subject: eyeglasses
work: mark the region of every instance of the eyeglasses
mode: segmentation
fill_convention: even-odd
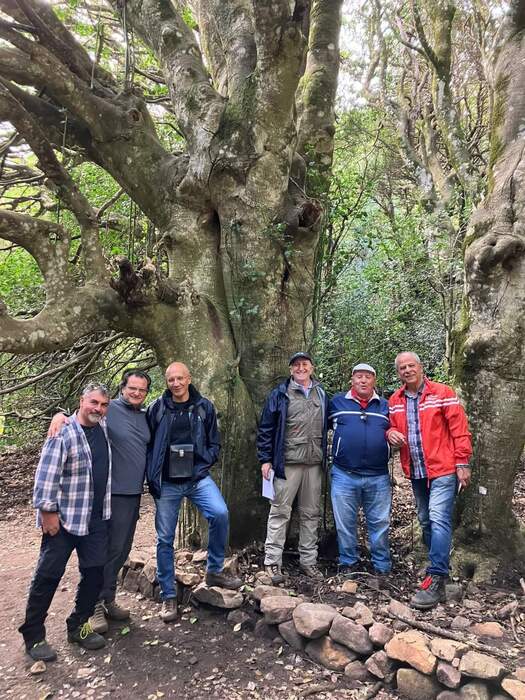
[[[137,393],[142,394],[140,395],[145,395],[148,393],[148,389],[137,388],[137,387],[126,386],[125,388],[130,392]]]

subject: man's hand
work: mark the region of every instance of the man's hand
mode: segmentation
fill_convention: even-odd
[[[466,488],[470,485],[471,477],[471,469],[468,467],[458,467],[456,471],[458,480],[460,484],[461,488]]]
[[[262,464],[261,469],[262,475],[264,479],[269,480],[270,476],[270,471],[272,468],[272,464],[269,462]]]
[[[400,447],[406,443],[406,439],[402,432],[392,429],[388,433],[388,441],[392,446],[396,447]]]
[[[53,438],[58,436],[64,424],[69,424],[69,418],[62,413],[56,413],[53,417],[49,426],[47,434],[47,438]]]
[[[43,534],[47,534],[51,536],[55,536],[59,532],[60,526],[59,517],[57,512],[49,512],[41,511],[42,530]]]

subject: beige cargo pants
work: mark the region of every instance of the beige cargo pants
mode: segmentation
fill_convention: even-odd
[[[320,513],[320,500],[322,484],[322,472],[321,465],[285,465],[285,473],[286,479],[274,478],[275,497],[271,504],[267,527],[267,535],[265,545],[265,565],[282,564],[282,555],[286,537],[287,526],[291,516],[293,500],[298,496],[299,525],[299,547],[300,563],[305,566],[315,565],[317,561],[318,545],[318,528]]]

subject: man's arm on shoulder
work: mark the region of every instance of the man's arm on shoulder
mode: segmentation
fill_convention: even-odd
[[[38,466],[36,470],[33,497],[33,506],[37,509],[48,512],[54,512],[58,511],[58,494],[63,467],[67,457],[67,448],[65,442],[64,436],[53,438],[47,438],[42,450]]]

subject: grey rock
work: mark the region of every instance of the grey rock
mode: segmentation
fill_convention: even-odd
[[[250,598],[254,600],[255,602],[260,603],[263,598],[273,596],[285,596],[289,597],[288,591],[284,589],[276,587],[270,585],[260,584],[255,587],[250,593]]]
[[[371,675],[364,664],[360,660],[356,660],[351,662],[345,667],[344,671],[344,675],[351,680],[365,683],[366,682],[371,682],[375,680]]]
[[[395,666],[394,662],[390,659],[384,650],[380,650],[371,655],[366,661],[365,665],[368,671],[374,676],[382,680],[390,676],[394,670]]]
[[[395,618],[405,618],[412,621],[415,620],[415,614],[413,610],[405,604],[392,598],[388,606],[388,611],[391,616]]]
[[[437,680],[448,688],[454,689],[460,686],[462,676],[459,670],[455,668],[450,664],[440,659],[437,666],[436,673]]]
[[[358,654],[367,655],[373,651],[373,647],[367,630],[362,626],[357,624],[341,615],[337,615],[334,619],[329,634],[333,640],[342,644]]]
[[[435,679],[431,676],[425,675],[414,669],[400,668],[397,672],[397,689],[399,694],[411,700],[434,700],[442,689]]]
[[[279,632],[286,642],[294,649],[298,651],[303,651],[307,640],[298,633],[293,621],[290,621],[279,624],[278,627]]]
[[[334,617],[338,614],[336,609],[332,605],[309,603],[302,603],[293,610],[293,621],[296,629],[299,634],[309,639],[313,639],[318,638],[326,634],[330,628]]]
[[[302,599],[298,598],[294,598],[287,596],[269,596],[262,599],[260,606],[265,618],[266,624],[279,624],[292,619],[293,610],[302,603]]]
[[[124,589],[130,592],[137,592],[139,587],[139,583],[140,571],[137,569],[133,569],[129,568],[125,576],[122,586]]]
[[[366,605],[361,602],[357,602],[354,606],[347,606],[342,611],[342,615],[353,620],[358,624],[362,625],[365,627],[370,627],[374,622],[373,613]]]
[[[484,683],[478,682],[470,682],[463,686],[460,690],[460,696],[462,700],[491,700],[491,694],[488,688]]]
[[[393,637],[394,631],[388,626],[379,622],[375,622],[368,630],[370,639],[373,645],[377,647],[384,647],[387,642]]]
[[[453,618],[450,626],[452,630],[465,630],[471,625],[471,621],[463,616],[458,615]]]
[[[356,659],[356,655],[346,647],[335,642],[327,636],[312,640],[307,643],[305,649],[308,656],[322,665],[331,670],[338,671],[343,671],[349,663]]]
[[[200,602],[216,607],[227,609],[239,608],[243,603],[243,596],[241,592],[215,587],[207,587],[204,583],[193,589],[193,596]]]
[[[503,675],[504,667],[497,659],[488,655],[472,651],[469,651],[462,656],[459,669],[464,675],[485,680],[497,680]]]
[[[253,629],[255,624],[251,616],[247,613],[239,609],[235,609],[230,611],[227,616],[227,622],[233,627],[244,630],[247,629]]]

